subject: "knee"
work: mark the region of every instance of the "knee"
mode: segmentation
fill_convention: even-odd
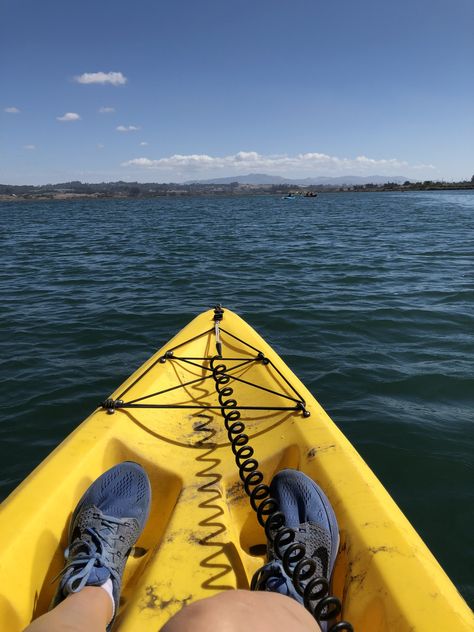
[[[238,629],[236,618],[236,607],[242,614],[241,607],[237,607],[237,602],[242,601],[238,598],[236,603],[236,593],[244,593],[247,591],[240,591],[230,590],[192,603],[186,606],[178,613],[162,628],[161,632],[187,632],[191,630],[194,632],[208,632],[214,630],[221,632],[233,632]]]
[[[249,629],[261,632],[286,632],[290,630],[294,632],[315,632],[319,629],[311,615],[299,604],[288,597],[279,594],[267,592],[252,592],[245,590],[230,590],[218,594],[212,597],[197,601],[187,606],[171,619],[164,627],[161,632],[242,632]]]

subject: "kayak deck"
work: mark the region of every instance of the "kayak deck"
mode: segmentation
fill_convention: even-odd
[[[216,333],[213,311],[202,313],[140,368],[111,397],[84,422],[14,491],[4,504],[0,516],[0,627],[16,632],[46,610],[56,586],[52,581],[62,568],[68,522],[75,505],[87,486],[106,469],[126,459],[144,465],[152,484],[151,516],[125,568],[120,612],[114,628],[123,631],[158,629],[186,604],[227,589],[248,588],[254,572],[265,562],[266,537],[244,490],[221,414],[221,402],[233,397],[266,483],[280,470],[287,467],[303,470],[324,489],[334,508],[340,528],[341,544],[333,579],[332,593],[342,600],[344,618],[352,623],[356,631],[473,629],[472,613],[417,534],[359,455],[312,396],[265,341],[237,315],[226,309]],[[233,393],[218,400],[212,366],[224,365]],[[211,360],[216,354],[216,342],[221,344],[223,360]]]

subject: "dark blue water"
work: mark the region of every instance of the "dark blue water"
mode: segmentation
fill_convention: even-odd
[[[474,350],[474,194],[469,192],[330,194],[292,201],[266,197],[0,203],[1,376],[0,491],[3,498],[119,383],[196,314],[219,301],[238,312],[272,344],[316,396],[374,470],[467,599],[474,601],[472,514],[474,490],[473,460]]]

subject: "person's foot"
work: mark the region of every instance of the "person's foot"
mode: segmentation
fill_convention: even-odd
[[[78,592],[86,586],[103,586],[110,578],[114,605],[114,615],[107,628],[110,629],[119,605],[122,575],[126,561],[131,550],[141,533],[148,518],[151,498],[151,486],[146,472],[139,464],[132,462],[124,462],[111,468],[94,481],[81,498],[72,516],[69,529],[68,546],[65,551],[66,564],[60,575],[60,582],[51,607],[55,606],[72,593]]]
[[[318,603],[323,604],[322,599],[327,596],[327,591],[318,598],[308,600],[301,594],[312,578],[324,578],[329,586],[339,545],[339,532],[336,517],[328,499],[320,487],[311,479],[302,472],[290,469],[279,471],[270,484],[271,496],[278,502],[279,508],[285,517],[285,526],[294,529],[295,533],[294,543],[302,543],[307,551],[305,557],[314,561],[314,572],[311,578],[300,581],[300,591],[298,591],[292,578],[285,569],[281,558],[292,543],[282,543],[280,547],[281,556],[276,555],[274,546],[269,540],[267,548],[268,562],[255,575],[252,581],[252,590],[263,590],[275,592],[290,596],[313,611],[319,612]],[[326,628],[326,624],[320,620],[323,632]],[[290,570],[294,570],[295,564],[290,562]]]

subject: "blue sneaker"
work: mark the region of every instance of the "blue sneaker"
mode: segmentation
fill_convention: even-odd
[[[81,498],[72,516],[69,529],[68,546],[65,552],[66,564],[60,575],[60,582],[51,606],[54,607],[70,594],[78,592],[86,586],[101,586],[110,578],[112,582],[115,608],[114,617],[107,627],[109,631],[119,607],[122,575],[129,553],[143,530],[149,514],[151,495],[151,486],[146,472],[139,464],[132,462],[124,462],[111,468],[94,481]]]
[[[302,472],[290,469],[279,471],[270,484],[271,496],[278,502],[280,510],[285,515],[285,526],[296,530],[294,543],[302,543],[306,550],[306,558],[312,559],[315,566],[313,578],[323,577],[329,586],[339,545],[339,531],[336,517],[328,499],[320,487],[311,479]],[[327,594],[305,602],[304,598],[296,588],[293,580],[285,570],[282,560],[276,555],[273,544],[269,541],[267,546],[268,562],[255,575],[252,581],[252,590],[260,590],[276,592],[289,596],[309,608],[311,612],[318,611],[318,604]],[[282,544],[280,550],[282,556],[292,543]],[[317,617],[322,630],[327,630],[327,623]],[[298,582],[303,590],[310,579]],[[294,569],[296,564],[290,562],[290,570]]]

